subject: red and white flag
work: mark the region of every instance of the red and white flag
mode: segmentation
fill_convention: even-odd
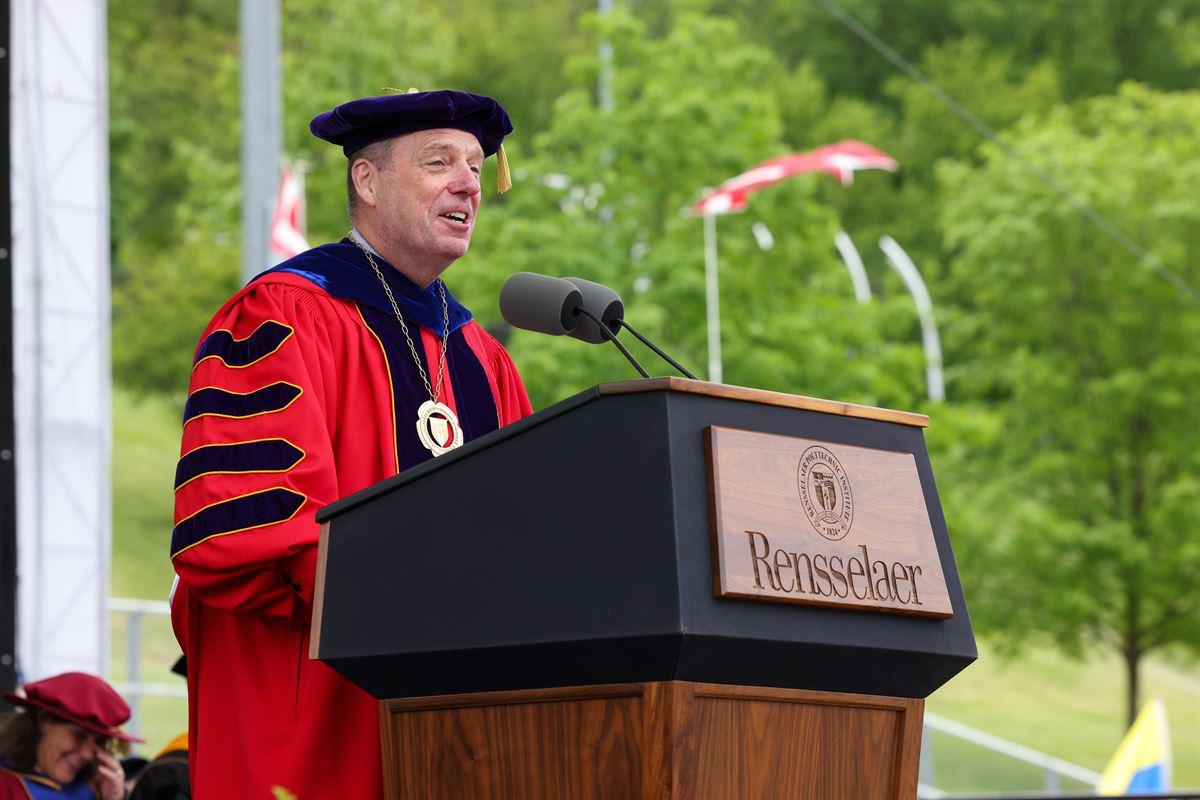
[[[287,259],[307,250],[309,246],[302,231],[304,199],[300,187],[289,166],[285,164],[281,169],[281,178],[275,210],[270,229],[270,244],[273,251]]]
[[[845,185],[852,185],[855,171],[866,169],[882,169],[893,172],[899,168],[898,163],[885,153],[861,141],[847,140],[820,147],[805,153],[793,153],[767,160],[745,172],[726,181],[718,188],[709,192],[690,209],[693,215],[714,215],[744,210],[750,193],[795,175],[814,172],[825,172],[836,177]]]

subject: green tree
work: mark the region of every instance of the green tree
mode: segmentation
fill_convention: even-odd
[[[972,508],[959,523],[972,544],[964,568],[978,625],[1015,647],[1044,636],[1074,653],[1094,642],[1116,649],[1126,665],[1130,722],[1137,710],[1139,666],[1147,654],[1170,647],[1200,653],[1200,536],[1200,430],[1191,400],[1200,381],[1200,305],[1099,230],[1066,201],[993,144],[981,148],[982,165],[943,164],[941,190],[956,199],[943,207],[942,230],[954,253],[947,278],[962,304],[951,338],[959,358],[955,391],[992,405],[1000,424],[977,426],[977,458],[992,474],[950,478],[955,508]],[[1193,286],[1199,285],[1200,212],[1193,199],[1200,172],[1200,141],[1195,136],[1200,93],[1161,93],[1131,83],[1117,94],[1020,122],[1010,135],[1018,152],[1142,243],[1159,263]]]
[[[787,0],[629,0],[618,5],[638,21],[641,43],[627,41],[617,59],[620,75],[641,77],[644,54],[653,50],[672,79],[650,81],[678,92],[661,111],[648,105],[639,125],[681,123],[688,129],[684,153],[665,153],[640,143],[592,149],[555,150],[562,164],[584,159],[590,175],[573,189],[602,185],[612,198],[610,153],[635,152],[650,209],[666,186],[713,183],[769,152],[804,148],[847,135],[867,139],[901,159],[900,176],[865,175],[851,193],[827,181],[815,181],[814,208],[830,207],[862,242],[889,232],[918,256],[937,290],[944,251],[935,223],[943,198],[931,175],[937,159],[970,153],[974,135],[816,3]],[[114,297],[114,364],[117,381],[145,390],[180,390],[192,344],[205,319],[191,317],[191,309],[214,308],[240,279],[240,165],[237,9],[227,2],[154,0],[109,5]],[[578,26],[587,4],[455,1],[450,3],[313,0],[283,5],[285,151],[309,166],[308,217],[311,241],[339,238],[345,229],[343,160],[337,150],[310,139],[306,123],[312,115],[350,96],[378,92],[383,86],[444,85],[496,94],[511,106],[518,126],[513,148],[522,158],[539,159],[540,134],[554,125],[558,139],[568,134],[562,118],[594,105],[599,29]],[[1061,0],[1039,4],[965,3],[952,0],[838,0],[841,4],[992,124],[1009,125],[1022,111],[1042,111],[1060,90],[1068,99],[1103,93],[1130,76],[1167,88],[1194,86],[1200,74],[1200,4],[1195,0],[1109,0],[1087,4]],[[740,75],[724,72],[727,53],[709,49],[718,39],[679,35],[696,24],[684,19],[707,19],[724,27],[719,47],[753,51],[756,65]],[[902,291],[878,259],[867,262],[883,295]],[[737,116],[763,113],[775,151]],[[702,96],[709,105],[696,126],[677,112]],[[641,246],[668,226],[653,215],[640,222]],[[605,243],[620,250],[631,238],[605,225]],[[673,205],[666,213],[678,230],[696,232]],[[722,245],[737,246],[726,230],[741,224],[722,220]],[[722,104],[733,122],[713,126]],[[592,106],[590,124],[610,124]],[[698,289],[684,280],[676,290],[690,296]],[[617,124],[634,123],[618,108]],[[682,206],[695,197],[671,198]]]
[[[779,65],[768,51],[746,42],[735,22],[696,15],[674,17],[661,39],[648,36],[644,24],[626,13],[588,19],[591,38],[607,37],[614,49],[613,110],[598,108],[593,89],[599,66],[593,43],[570,67],[577,86],[557,101],[549,130],[532,143],[514,141],[518,186],[483,211],[472,252],[449,277],[483,321],[495,320],[494,297],[505,275],[520,270],[582,276],[610,283],[625,295],[631,321],[699,372],[706,361],[702,221],[682,214],[702,191],[764,159],[786,151],[774,81]],[[749,212],[719,219],[725,373],[728,382],[910,407],[923,388],[919,341],[894,335],[914,324],[907,298],[863,308],[855,304],[850,282],[831,245],[837,218],[814,197],[829,177],[808,175],[754,195]],[[629,377],[629,367],[607,348],[590,350],[578,342],[516,332],[509,344],[538,405],[600,381]],[[749,227],[763,221],[777,236],[774,250],[761,252]],[[865,187],[885,176],[871,174],[861,179]],[[661,374],[667,369],[650,359],[647,365]]]
[[[1053,64],[1066,96],[1072,100],[1113,92],[1122,81],[1134,79],[1164,89],[1187,89],[1200,83],[1200,4],[1195,0],[1090,0],[1044,0],[1035,3],[950,0],[832,0],[832,4],[847,12],[910,62],[917,63],[925,50],[969,35],[984,41],[990,50],[1010,53],[1017,78],[1023,65]],[[895,67],[815,0],[672,0],[631,0],[631,5],[661,28],[672,15],[699,11],[742,21],[749,39],[767,46],[789,69],[804,61],[811,62],[828,83],[831,96],[853,96],[870,103],[891,104],[884,87],[897,73]]]
[[[1200,4],[1193,0],[1095,0],[1083,3],[1072,0],[1047,0],[1035,3],[951,2],[946,9],[955,25],[1011,53],[1018,64],[1048,61],[1056,66],[1066,98],[1075,99],[1111,93],[1124,81],[1135,80],[1166,90],[1194,88],[1200,80]]]
[[[207,318],[236,286],[240,256],[239,205],[236,6],[206,0],[185,6],[171,2],[117,3],[109,5],[110,144],[113,298],[112,354],[115,381],[142,391],[180,390],[186,383],[192,350]]]
[[[571,88],[571,76],[564,68],[565,62],[591,43],[581,39],[578,31],[580,19],[595,4],[563,2],[529,2],[525,0],[494,0],[486,3],[475,0],[439,0],[434,7],[457,19],[470,20],[470,24],[451,26],[456,57],[445,62],[447,86],[500,98],[514,122],[516,136],[524,138],[532,137],[549,126],[555,99]]]

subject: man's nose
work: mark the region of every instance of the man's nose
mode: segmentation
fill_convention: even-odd
[[[456,194],[461,193],[471,196],[477,195],[481,192],[480,177],[469,165],[465,164],[456,169],[453,179],[448,187],[451,192]]]

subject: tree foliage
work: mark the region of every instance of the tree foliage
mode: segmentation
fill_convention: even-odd
[[[551,128],[538,138],[519,172],[522,187],[497,208],[484,210],[476,248],[455,270],[451,280],[482,292],[476,312],[488,315],[501,277],[519,270],[583,276],[610,283],[630,299],[630,321],[663,342],[699,372],[706,359],[702,221],[682,214],[701,192],[760,159],[785,152],[777,97],[770,87],[775,61],[770,52],[746,42],[733,22],[696,15],[681,16],[664,38],[648,37],[641,21],[618,13],[593,32],[613,43],[615,65],[613,110],[600,108],[591,89],[600,64],[590,54],[574,61],[571,68],[585,77],[584,86],[559,98]],[[790,391],[835,394],[865,401],[909,405],[920,392],[920,354],[914,343],[893,342],[888,328],[907,328],[912,313],[894,305],[858,307],[831,244],[836,218],[813,199],[817,187],[830,179],[816,176],[776,187],[756,197],[751,212],[719,221],[725,377],[731,382]],[[606,348],[590,352],[573,340],[557,342],[518,331],[511,347],[537,400],[545,402],[599,381],[627,377],[630,369]],[[775,249],[761,252],[749,228],[756,221],[780,233]],[[666,369],[655,360],[646,362],[654,372]]]
[[[1147,653],[1173,645],[1200,652],[1195,619],[1200,610],[1200,434],[1191,400],[1200,381],[1200,307],[1154,269],[1102,234],[1073,207],[998,148],[987,145],[980,169],[961,162],[943,166],[940,182],[957,200],[943,211],[942,229],[953,254],[947,282],[974,320],[961,327],[959,387],[989,404],[1002,422],[991,442],[968,457],[987,460],[994,470],[977,504],[988,512],[971,532],[979,549],[969,567],[980,627],[1018,643],[1042,633],[1070,650],[1097,641],[1117,649],[1130,669],[1129,714],[1137,710],[1137,665]],[[1114,95],[1021,121],[1010,135],[1019,155],[1072,190],[1082,202],[1136,234],[1161,266],[1195,286],[1200,280],[1195,257],[1200,240],[1200,211],[1193,199],[1200,174],[1200,143],[1194,135],[1200,92],[1164,94],[1130,83]]]
[[[177,390],[185,385],[194,344],[208,317],[237,286],[240,251],[240,212],[236,8],[216,0],[191,4],[186,13],[176,4],[115,4],[110,7],[109,33],[111,100],[110,147],[112,225],[113,369],[117,381],[143,391]]]

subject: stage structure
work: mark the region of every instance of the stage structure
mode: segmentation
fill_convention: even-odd
[[[20,679],[29,680],[72,669],[106,674],[106,608],[111,530],[110,451],[109,217],[106,4],[18,0],[9,4],[11,19],[12,304],[15,412],[18,603],[17,663]]]
[[[8,6],[0,4],[0,138],[0,690],[11,690],[15,685],[16,588],[16,540],[14,434],[13,398],[11,212],[10,161],[10,22]]]

